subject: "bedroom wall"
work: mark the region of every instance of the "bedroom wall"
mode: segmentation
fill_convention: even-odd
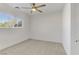
[[[30,30],[31,28],[30,32],[31,34],[30,33],[30,38],[40,40],[48,41],[57,42],[61,43],[62,41],[62,35],[61,37],[62,33],[62,18],[61,11],[56,12],[47,14],[40,14],[32,15],[30,21]]]
[[[21,18],[24,22],[23,24],[23,28],[10,28],[6,29],[0,28],[0,50],[4,48],[8,47],[15,44],[24,40],[27,40],[28,39],[29,27],[28,28],[29,24],[28,25],[29,21],[29,16],[28,15],[24,13],[19,11],[12,8],[11,8],[5,4],[0,4],[0,12],[2,12],[9,13],[13,15]]]
[[[62,39],[63,41],[62,42],[65,50],[67,54],[70,54],[71,52],[71,4],[67,3],[68,4],[65,4],[63,11],[63,15],[62,13],[63,19],[63,23],[62,28],[63,30],[62,35]]]

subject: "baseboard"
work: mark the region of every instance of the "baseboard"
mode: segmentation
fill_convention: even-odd
[[[47,40],[38,39],[34,38],[28,38],[30,39],[37,40],[44,41],[56,43],[62,44],[63,43],[59,42]]]
[[[52,40],[48,40],[48,39],[45,40],[41,38],[30,37],[32,38],[28,38],[31,39],[39,40],[46,41],[52,42],[61,43],[62,45],[62,42]]]

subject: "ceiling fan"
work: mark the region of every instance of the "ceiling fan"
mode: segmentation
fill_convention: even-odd
[[[19,8],[18,9],[22,8],[27,9],[31,9],[31,13],[35,11],[37,11],[41,13],[43,12],[38,8],[46,6],[45,4],[39,5],[38,6],[34,3],[32,3],[32,7],[20,7],[16,6],[15,8]]]

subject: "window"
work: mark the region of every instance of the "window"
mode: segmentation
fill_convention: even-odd
[[[15,28],[22,27],[22,20],[21,19],[10,14],[0,12],[0,28]]]

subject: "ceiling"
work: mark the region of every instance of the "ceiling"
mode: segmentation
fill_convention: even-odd
[[[38,8],[44,12],[42,13],[50,13],[62,10],[62,9],[64,5],[64,3],[36,3],[37,5],[46,4],[46,6],[44,7]],[[14,8],[17,7],[32,7],[32,3],[8,3],[9,6]],[[22,9],[17,9],[20,10],[26,13],[31,14],[30,10],[31,12],[31,9],[26,9],[20,8]],[[40,13],[38,12],[32,12],[35,13]]]

